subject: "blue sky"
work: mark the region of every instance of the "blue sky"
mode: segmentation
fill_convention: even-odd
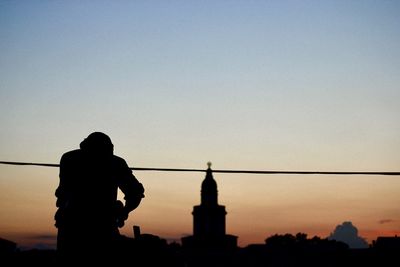
[[[112,137],[118,155],[123,156],[131,166],[206,168],[206,161],[213,161],[215,169],[290,169],[398,171],[400,160],[399,122],[400,76],[400,4],[396,1],[17,1],[2,1],[0,5],[0,120],[2,125],[0,133],[0,160],[49,162],[56,163],[63,152],[77,147],[80,141],[92,131],[103,131]],[[196,203],[200,180],[186,184],[175,175],[167,176],[172,185],[183,190],[196,189],[176,201],[189,208]],[[222,179],[227,202],[237,203],[232,198],[240,195],[239,188]],[[10,177],[18,176],[19,171],[4,167],[1,180],[3,184],[14,183]],[[139,174],[148,180],[148,189],[157,188],[160,178],[152,174]],[[386,188],[399,188],[399,183],[391,179]],[[261,188],[269,185],[266,180],[256,181]],[[306,189],[316,194],[315,199],[322,198],[316,190]],[[399,204],[400,198],[393,198],[391,205]],[[357,188],[359,182],[353,181],[349,188]],[[362,199],[369,199],[365,192],[359,192]],[[238,178],[238,184],[245,184],[245,178]],[[53,183],[43,194],[51,193]],[[330,223],[331,229],[342,221]],[[254,196],[254,201],[263,202],[258,196]],[[248,193],[258,191],[249,187]],[[352,219],[343,215],[343,221]],[[48,205],[53,205],[50,195]]]

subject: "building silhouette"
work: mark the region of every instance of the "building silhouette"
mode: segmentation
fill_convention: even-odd
[[[400,252],[400,236],[399,238],[396,234],[393,238],[393,236],[381,236],[377,237],[376,241],[373,242],[373,248],[383,251],[396,251]]]
[[[213,176],[210,161],[209,163],[205,178],[201,185],[201,204],[194,206],[192,214],[193,216],[193,235],[184,237],[182,239],[182,246],[188,248],[203,248],[226,249],[232,249],[237,248],[237,236],[226,234],[226,213],[225,206],[218,204],[218,193],[217,184]]]

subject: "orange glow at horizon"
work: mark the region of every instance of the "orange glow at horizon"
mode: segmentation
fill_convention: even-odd
[[[227,234],[238,235],[238,244],[243,247],[251,243],[263,243],[266,238],[272,235],[288,233],[295,234],[299,232],[306,233],[310,237],[317,235],[322,238],[329,236],[336,226],[346,221],[352,221],[359,231],[359,236],[364,237],[370,244],[378,236],[399,235],[400,217],[397,207],[400,184],[398,180],[391,178],[383,180],[375,178],[354,177],[345,179],[347,183],[343,184],[343,177],[304,177],[274,176],[269,177],[213,174],[218,184],[220,205],[225,205],[227,210],[226,223]],[[9,178],[7,185],[2,184],[2,189],[7,188],[7,194],[0,194],[0,237],[12,239],[24,246],[29,246],[35,243],[33,238],[56,234],[54,223],[55,202],[54,191],[58,182],[58,169],[17,168],[1,166],[3,175]],[[192,234],[192,206],[200,204],[200,186],[204,177],[203,173],[188,174],[172,173],[138,173],[134,173],[146,188],[145,197],[138,209],[132,212],[124,227],[120,230],[122,234],[133,237],[132,225],[139,225],[144,233],[151,233],[171,241],[179,242],[181,237]],[[50,239],[40,241],[51,243]],[[167,180],[170,186],[164,186]],[[364,184],[360,188],[360,180]]]

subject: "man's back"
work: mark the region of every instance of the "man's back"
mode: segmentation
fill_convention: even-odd
[[[124,160],[118,157],[112,155],[107,157],[94,157],[81,150],[74,150],[64,154],[60,163],[60,185],[57,191],[56,196],[60,199],[64,199],[68,203],[63,203],[71,214],[69,214],[71,220],[85,221],[90,219],[94,223],[98,220],[97,224],[105,223],[104,220],[112,217],[112,213],[114,209],[117,198],[118,187],[120,183],[120,177],[122,172],[126,171],[126,164]]]

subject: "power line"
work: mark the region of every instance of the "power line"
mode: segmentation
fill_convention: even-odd
[[[400,176],[400,172],[389,172],[375,171],[371,172],[363,171],[299,171],[277,170],[211,170],[215,173],[227,173],[258,174],[285,174],[308,175],[381,175],[396,176]],[[146,168],[140,167],[128,167],[132,170],[139,171],[150,171],[173,172],[206,172],[206,169],[199,169],[177,168],[156,168],[150,167]],[[4,161],[0,161],[0,164],[15,165],[41,166],[44,167],[59,167],[59,164],[41,163],[14,162]]]
[[[28,165],[35,166],[52,167],[59,167],[59,164],[40,163],[35,163],[19,162],[14,162],[4,161],[0,161],[0,164],[13,165]]]

